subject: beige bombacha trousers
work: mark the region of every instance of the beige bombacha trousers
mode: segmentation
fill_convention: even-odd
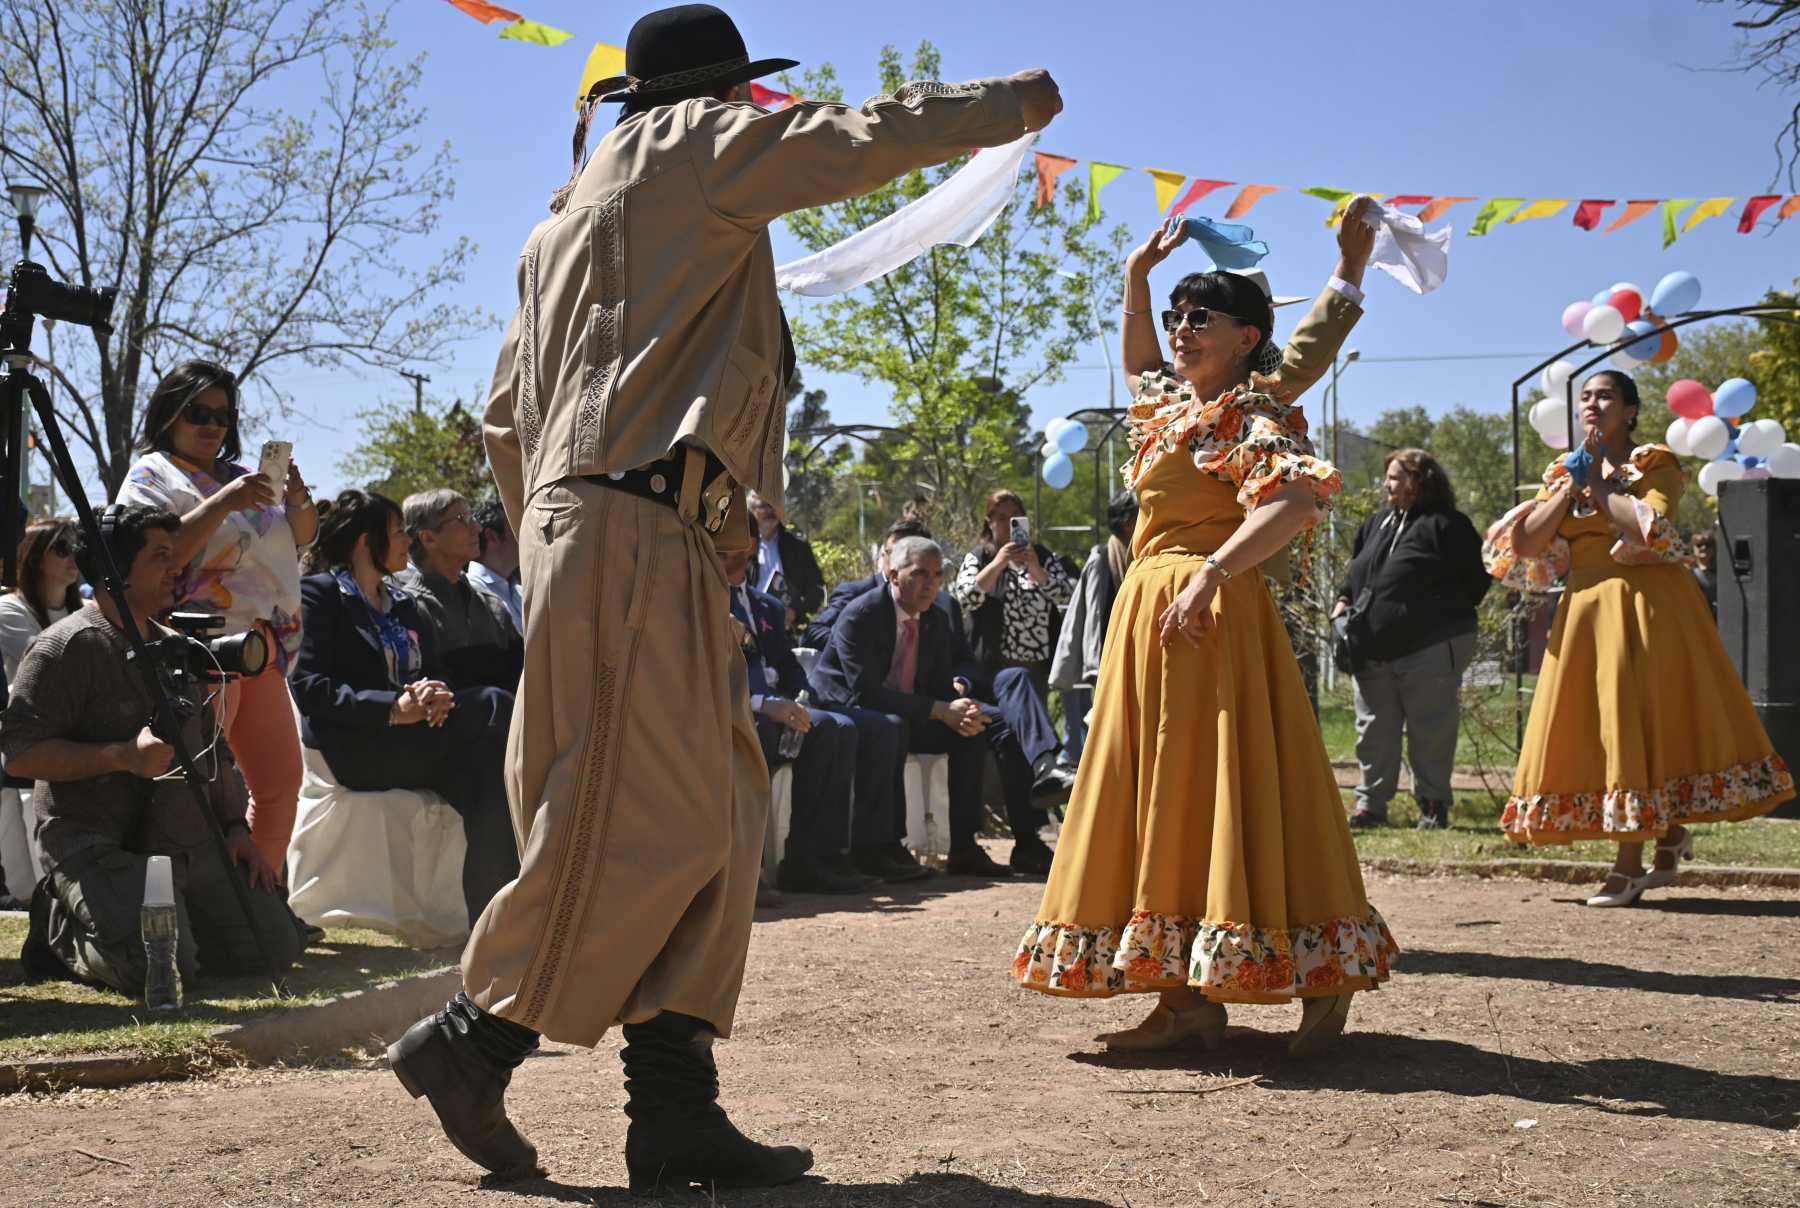
[[[644,1022],[663,1010],[696,1016],[728,1036],[742,981],[768,806],[769,780],[749,711],[745,664],[731,635],[727,589],[715,560],[713,538],[693,520],[700,503],[692,473],[679,510],[574,477],[539,490],[518,519],[527,653],[507,749],[509,801],[522,856],[520,877],[496,894],[478,921],[463,956],[464,988],[479,1007],[562,1042],[593,1046],[613,1024]],[[748,537],[740,489],[723,532]]]

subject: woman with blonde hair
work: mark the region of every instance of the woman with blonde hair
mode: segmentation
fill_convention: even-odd
[[[1385,981],[1398,948],[1366,896],[1334,776],[1288,636],[1259,566],[1318,521],[1340,482],[1336,468],[1313,457],[1297,398],[1321,375],[1360,314],[1360,283],[1375,237],[1360,199],[1340,226],[1338,270],[1285,349],[1272,342],[1272,304],[1265,286],[1231,272],[1190,273],[1176,285],[1162,319],[1172,360],[1166,364],[1150,316],[1149,270],[1184,241],[1184,226],[1173,220],[1132,253],[1126,268],[1122,360],[1135,397],[1128,413],[1132,457],[1124,472],[1141,505],[1129,565],[1113,606],[1086,747],[1041,908],[1014,957],[1013,976],[1025,988],[1073,998],[1156,992],[1160,1003],[1139,1026],[1099,1037],[1110,1049],[1150,1050],[1221,1043],[1228,1003],[1303,1003],[1302,1022],[1288,1047],[1297,1056],[1318,1052],[1343,1030],[1352,994]]]

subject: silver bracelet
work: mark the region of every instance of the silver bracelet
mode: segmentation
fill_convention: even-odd
[[[1215,554],[1208,554],[1203,560],[1203,565],[1209,565],[1225,580],[1229,580],[1232,576],[1231,572],[1227,571],[1218,560]]]
[[[1122,308],[1125,316],[1139,316],[1149,314],[1150,310],[1148,308],[1141,310],[1132,310],[1128,308]]]

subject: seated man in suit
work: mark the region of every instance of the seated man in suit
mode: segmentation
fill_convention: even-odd
[[[960,605],[950,593],[940,590],[933,605],[949,617],[948,637],[952,645],[952,662],[959,692],[996,707],[1015,737],[1033,772],[1033,796],[1056,795],[1071,785],[1073,776],[1058,766],[1059,741],[1043,696],[1036,691],[1027,668],[1003,668],[990,683],[984,680],[968,638]],[[826,604],[803,631],[806,645],[822,651],[830,644],[832,628],[849,602],[887,583],[886,572],[895,542],[909,535],[931,539],[932,535],[921,520],[908,516],[894,522],[887,532],[877,570],[870,577],[844,582],[833,589]]]
[[[901,720],[905,752],[949,754],[951,852],[947,871],[963,875],[1006,876],[1010,870],[993,862],[976,841],[981,821],[983,756],[991,747],[999,766],[1015,841],[1012,869],[1038,875],[1047,872],[1052,854],[1036,833],[1045,818],[1031,804],[1032,772],[1018,740],[998,709],[971,698],[954,665],[949,614],[933,606],[943,581],[943,552],[933,541],[917,536],[898,539],[890,550],[886,590],[861,594],[843,609],[811,679],[821,701],[829,707],[851,705],[880,710]],[[890,845],[901,848],[898,829]]]
[[[396,583],[412,596],[430,631],[436,653],[452,688],[490,687],[515,695],[523,667],[523,640],[502,600],[475,585],[466,571],[480,555],[480,533],[469,501],[453,489],[441,488],[409,495],[402,504],[405,528],[410,541],[408,566],[393,576]]]
[[[800,750],[793,758],[792,809],[786,846],[777,875],[777,887],[784,892],[838,894],[862,893],[874,883],[852,865],[848,854],[853,784],[860,801],[881,802],[890,790],[899,756],[900,727],[884,715],[866,710],[843,712],[811,708],[797,701],[808,686],[786,631],[784,603],[746,583],[751,551],[745,548],[716,555],[730,590],[732,614],[747,632],[744,646],[752,708],[763,753],[771,771],[790,759],[780,753],[780,740],[789,729],[803,734]]]

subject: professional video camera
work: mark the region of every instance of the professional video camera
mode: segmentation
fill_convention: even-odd
[[[175,675],[190,675],[204,683],[219,683],[242,677],[255,677],[267,667],[270,652],[267,641],[259,630],[253,629],[233,636],[209,638],[204,635],[223,627],[226,618],[212,614],[193,612],[174,612],[167,617],[167,624],[179,633],[146,644],[146,650]]]
[[[95,289],[63,283],[52,278],[43,266],[25,260],[14,268],[8,287],[7,313],[40,316],[50,320],[65,321],[111,333],[110,315],[118,292],[115,287]]]

